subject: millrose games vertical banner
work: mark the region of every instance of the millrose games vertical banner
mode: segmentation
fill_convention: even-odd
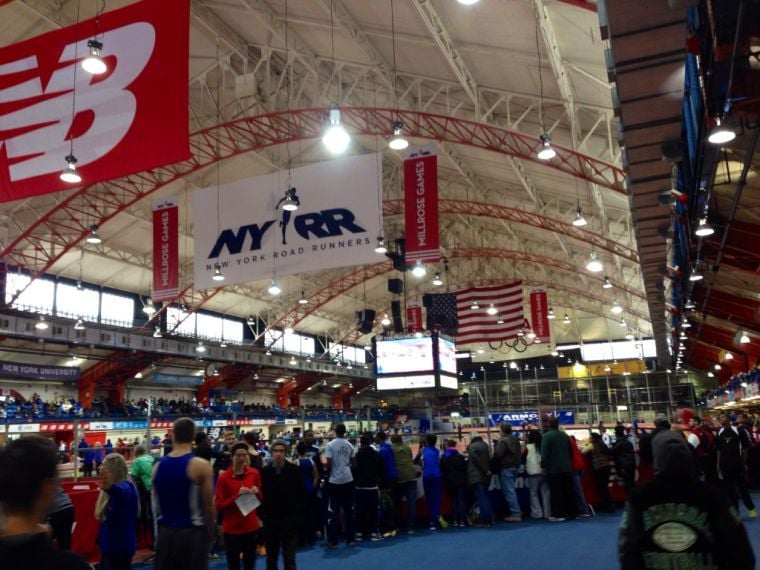
[[[420,261],[426,263],[434,263],[440,261],[439,213],[438,204],[437,156],[433,145],[408,150],[405,155],[404,168],[405,220],[406,260],[408,266]]]
[[[153,203],[153,269],[152,300],[157,301],[164,301],[176,298],[179,293],[179,238],[178,203],[176,198],[169,198]]]
[[[373,251],[383,222],[379,206],[380,162],[375,153],[326,161],[294,169],[289,173],[285,170],[262,176],[237,181],[196,191],[193,196],[194,206],[195,288],[204,289],[218,286],[213,280],[214,264],[218,262],[225,277],[224,285],[248,282],[325,269],[380,262],[383,258]],[[297,209],[285,210],[286,198],[288,207]]]
[[[546,289],[542,287],[531,288],[530,297],[532,330],[536,334],[536,338],[544,342],[551,342],[551,335],[548,316],[548,301]]]
[[[184,0],[142,0],[119,9],[106,11],[97,19],[91,19],[20,42],[0,48],[0,193],[0,203],[71,188],[58,177],[65,166],[65,157],[73,152],[84,186],[185,160],[189,157],[188,81],[190,1]],[[80,64],[89,53],[88,41],[96,37],[102,44],[101,56],[108,69],[104,74],[94,75],[84,70]],[[20,21],[10,25],[20,30],[24,27]]]

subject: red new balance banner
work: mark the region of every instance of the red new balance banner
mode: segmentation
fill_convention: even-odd
[[[404,169],[406,262],[409,266],[418,261],[432,263],[440,261],[440,250],[437,166],[437,158],[434,145],[409,150],[405,155]]]
[[[184,160],[189,157],[188,114],[189,5],[188,0],[145,0],[102,15],[98,25],[91,20],[0,49],[0,203],[72,187],[59,179],[72,143],[77,169],[85,185]],[[88,40],[96,37],[103,44],[102,55],[108,69],[103,75],[92,75],[79,64],[89,53]]]
[[[550,333],[548,314],[548,300],[546,290],[542,287],[531,289],[530,296],[531,315],[532,331],[536,334],[536,338],[544,342],[550,342],[551,332]]]
[[[155,203],[153,207],[153,269],[152,300],[157,301],[164,301],[176,298],[179,292],[179,239],[178,206],[176,198],[171,198]]]

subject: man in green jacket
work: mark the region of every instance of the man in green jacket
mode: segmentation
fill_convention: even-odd
[[[150,493],[152,489],[152,471],[154,462],[153,457],[146,452],[146,447],[143,445],[138,445],[135,449],[135,457],[130,473],[133,477],[138,478],[142,481],[147,492]]]
[[[551,511],[552,515],[548,520],[554,522],[559,522],[568,519],[575,519],[578,515],[575,499],[571,467],[572,444],[566,434],[559,430],[559,423],[557,418],[553,416],[549,419],[549,430],[542,436],[541,451],[541,466],[548,480],[551,496]]]
[[[407,534],[413,534],[416,517],[417,487],[417,467],[413,464],[411,448],[403,442],[402,434],[393,434],[391,438],[392,447],[395,464],[398,475],[393,495],[394,511],[396,516],[395,527],[400,530],[402,526],[401,513],[401,503],[402,497],[406,497],[408,515],[406,529]]]

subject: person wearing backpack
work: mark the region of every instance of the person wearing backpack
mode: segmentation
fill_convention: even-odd
[[[590,442],[582,449],[582,453],[591,456],[592,470],[594,478],[596,490],[601,500],[600,509],[604,512],[614,512],[614,506],[609,489],[609,480],[611,472],[610,461],[610,454],[609,450],[603,441],[601,434],[592,431]]]
[[[520,443],[512,433],[512,426],[508,423],[500,423],[501,437],[495,449],[493,459],[495,464],[494,469],[498,468],[501,487],[510,512],[505,518],[505,522],[521,522],[523,516],[517,498],[515,486],[518,469],[520,465],[522,456]]]

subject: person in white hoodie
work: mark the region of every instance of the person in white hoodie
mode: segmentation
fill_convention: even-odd
[[[530,515],[532,519],[551,518],[550,507],[550,492],[548,483],[542,471],[540,450],[541,448],[541,433],[535,429],[529,429],[526,436],[527,442],[525,449],[526,457],[526,464],[525,462],[527,476],[526,483],[530,491],[530,505],[531,511]]]

